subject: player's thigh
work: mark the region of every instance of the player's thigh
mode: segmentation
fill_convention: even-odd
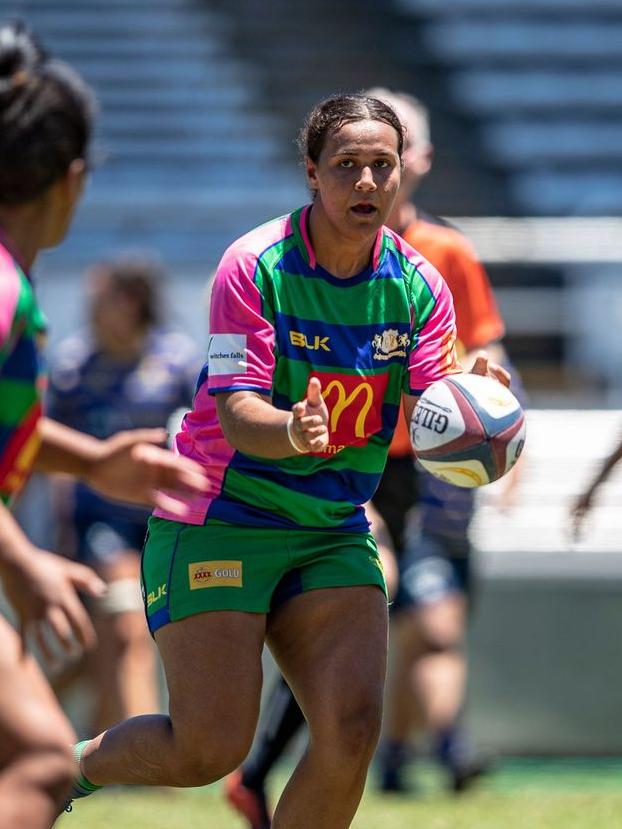
[[[74,732],[61,710],[43,674],[33,658],[22,653],[19,637],[5,619],[0,616],[0,768],[4,767],[10,759],[18,753],[43,749],[66,750],[75,740]]]
[[[312,590],[290,599],[269,617],[268,638],[271,649],[305,714],[313,737],[323,739],[340,738],[350,728],[356,734],[366,730],[370,733],[362,736],[363,742],[375,742],[381,717],[383,692],[386,670],[387,636],[387,603],[385,594],[374,584]]]
[[[216,748],[229,747],[234,754],[242,753],[242,759],[250,745],[257,723],[262,682],[262,668],[261,657],[265,634],[265,618],[263,614],[234,611],[214,611],[197,614],[163,626],[157,631],[155,638],[164,665],[169,695],[169,712],[176,737],[189,747],[208,742]]]

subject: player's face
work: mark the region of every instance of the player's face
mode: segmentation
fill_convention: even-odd
[[[399,187],[401,174],[397,132],[391,125],[370,119],[346,124],[334,133],[328,136],[317,163],[307,159],[307,175],[310,187],[316,192],[316,205],[323,210],[331,224],[348,239],[365,238],[374,234],[385,223]]]

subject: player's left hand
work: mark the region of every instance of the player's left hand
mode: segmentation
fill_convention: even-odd
[[[326,449],[329,439],[329,432],[328,427],[329,415],[327,407],[322,394],[322,388],[320,380],[316,377],[311,377],[308,382],[305,399],[294,404],[292,408],[293,415],[292,432],[297,443],[305,452],[320,452]]]
[[[86,481],[104,495],[113,499],[158,507],[183,519],[189,510],[182,496],[201,494],[207,491],[209,485],[202,467],[192,460],[176,455],[160,446],[167,439],[164,429],[139,429],[118,433],[102,442],[100,453],[92,463]]]
[[[512,375],[499,364],[490,361],[486,352],[482,351],[478,353],[470,372],[474,374],[491,377],[509,388]]]

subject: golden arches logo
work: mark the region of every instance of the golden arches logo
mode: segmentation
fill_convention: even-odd
[[[331,380],[323,393],[325,400],[334,388],[337,393],[337,399],[330,413],[330,429],[331,433],[336,431],[341,416],[344,410],[356,400],[360,394],[364,395],[365,399],[360,411],[355,422],[355,436],[359,438],[365,438],[365,422],[368,414],[372,406],[374,396],[372,387],[369,382],[360,382],[348,395],[343,383],[338,380]]]

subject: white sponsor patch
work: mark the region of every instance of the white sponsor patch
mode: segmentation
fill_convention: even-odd
[[[247,336],[243,334],[226,333],[228,334],[213,334],[210,339],[208,352],[209,370],[209,376],[240,374],[246,373],[247,368]]]

